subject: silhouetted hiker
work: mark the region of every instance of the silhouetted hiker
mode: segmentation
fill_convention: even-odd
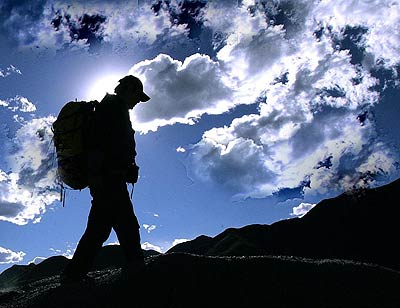
[[[92,203],[85,232],[79,242],[73,257],[61,275],[61,280],[65,283],[85,280],[95,258],[104,243],[114,228],[126,260],[126,265],[123,270],[129,274],[133,274],[144,269],[144,258],[140,243],[139,224],[132,205],[126,183],[137,183],[139,168],[134,161],[136,155],[134,133],[129,116],[129,110],[136,106],[140,102],[146,102],[151,98],[143,92],[143,84],[136,76],[128,75],[121,79],[113,94],[106,94],[102,101],[96,107],[95,116],[90,125],[88,143],[89,150],[88,159],[88,172],[89,188],[92,199]]]

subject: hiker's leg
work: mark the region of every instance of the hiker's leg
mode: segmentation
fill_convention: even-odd
[[[132,205],[126,183],[123,181],[114,181],[115,196],[119,196],[116,199],[116,209],[113,226],[128,263],[131,262],[137,262],[143,260],[143,254],[140,242],[139,224]]]
[[[92,204],[88,218],[86,229],[79,242],[73,257],[69,264],[64,272],[65,275],[83,276],[91,269],[94,259],[104,243],[108,238],[111,232],[112,226],[109,218],[110,214],[110,207],[105,203],[107,202],[106,193],[103,189],[98,189],[91,187],[90,191],[93,197]]]

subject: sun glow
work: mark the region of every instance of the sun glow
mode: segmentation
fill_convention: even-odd
[[[96,100],[100,101],[105,95],[106,93],[110,93],[110,94],[114,93],[114,89],[118,84],[118,80],[122,78],[124,76],[113,74],[109,75],[106,75],[94,81],[89,88],[87,95],[87,100]]]

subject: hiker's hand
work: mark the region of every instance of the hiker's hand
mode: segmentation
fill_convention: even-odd
[[[138,179],[139,171],[139,166],[135,165],[137,164],[132,164],[128,169],[126,182],[129,183],[136,183]]]

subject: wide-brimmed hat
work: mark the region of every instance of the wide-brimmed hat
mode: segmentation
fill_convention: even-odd
[[[136,89],[138,89],[139,92],[140,90],[140,94],[139,98],[141,102],[146,102],[151,99],[150,98],[143,90],[143,85],[140,79],[132,75],[128,75],[119,80],[120,85],[121,84],[125,84]]]

